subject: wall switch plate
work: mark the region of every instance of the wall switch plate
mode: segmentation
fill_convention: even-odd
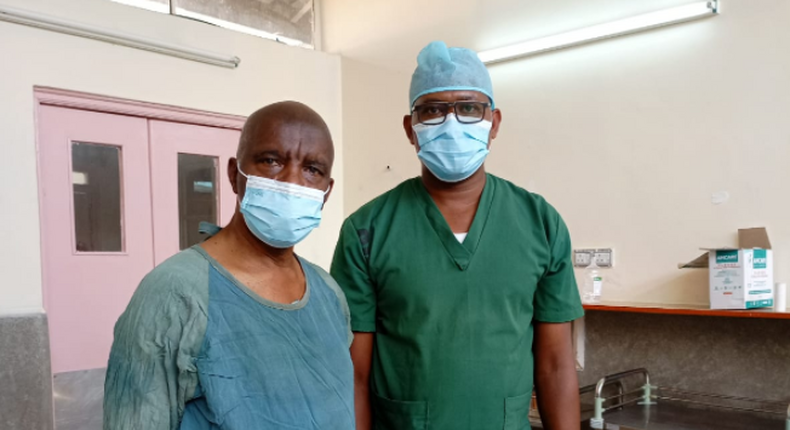
[[[614,266],[614,250],[611,248],[599,248],[595,249],[577,249],[573,250],[573,261],[574,267],[580,268],[584,268],[590,265],[591,260],[594,258],[598,266],[602,268],[610,268]]]

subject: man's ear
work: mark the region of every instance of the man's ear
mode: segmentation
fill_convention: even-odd
[[[496,139],[502,119],[502,115],[500,109],[495,109],[492,113],[492,128],[490,134],[490,140]]]
[[[330,177],[329,184],[329,189],[324,196],[324,202],[322,206],[322,211],[323,209],[334,189],[335,180],[331,178]]]
[[[403,127],[407,137],[411,145],[415,146],[415,148],[419,149],[416,140],[412,126],[412,119],[411,115],[405,115],[403,119]]]
[[[237,195],[239,195],[239,186],[238,179],[239,175],[238,168],[238,162],[235,157],[231,157],[228,162],[227,171],[228,177],[232,187],[233,192]]]

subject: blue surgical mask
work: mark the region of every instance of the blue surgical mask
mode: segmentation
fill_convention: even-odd
[[[323,191],[286,182],[282,182],[267,178],[250,175],[246,175],[239,166],[239,172],[247,178],[246,190],[240,206],[246,225],[259,240],[275,248],[288,248],[295,245],[306,237],[310,232],[320,224],[325,195],[330,191]]]
[[[423,163],[436,177],[444,182],[458,182],[468,178],[480,168],[489,152],[488,148],[489,136],[492,126],[492,122],[486,120],[472,124],[463,124],[457,121],[454,115],[448,115],[444,123],[436,125],[417,124],[413,126],[420,148],[418,156]]]

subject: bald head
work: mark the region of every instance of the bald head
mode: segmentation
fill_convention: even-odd
[[[319,189],[324,191],[330,188],[333,182],[331,176],[334,157],[334,149],[329,129],[321,117],[313,110],[304,104],[292,101],[286,101],[269,105],[260,109],[249,116],[243,128],[237,152],[237,158],[229,161],[228,172],[234,191],[242,197],[246,189],[246,175],[252,175]]]
[[[262,139],[270,138],[283,128],[294,129],[308,129],[310,136],[321,135],[321,140],[328,143],[328,155],[331,162],[334,158],[334,149],[330,132],[326,124],[319,114],[305,104],[294,101],[284,101],[268,105],[256,111],[248,117],[243,128],[237,152],[237,158],[242,161],[250,152],[250,148]]]

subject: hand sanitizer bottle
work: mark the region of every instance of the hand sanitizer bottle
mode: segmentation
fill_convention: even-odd
[[[600,267],[596,263],[594,256],[591,256],[591,264],[584,269],[584,286],[582,299],[584,303],[595,303],[600,302],[602,294],[603,278],[599,271]]]

